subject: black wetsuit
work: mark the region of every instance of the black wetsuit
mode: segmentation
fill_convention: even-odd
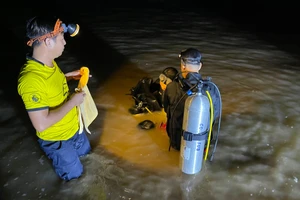
[[[167,86],[163,96],[163,106],[165,111],[167,115],[167,125],[166,130],[168,135],[170,139],[170,146],[176,150],[180,150],[181,137],[183,132],[182,128],[183,122],[184,109],[185,101],[188,96],[187,91],[193,88],[193,86],[199,83],[199,80],[202,80],[201,74],[197,73],[189,73],[185,79],[179,75],[170,83]],[[220,114],[219,110],[220,108],[218,95],[216,89],[209,84],[209,80],[203,82],[202,93],[207,96],[206,90],[208,90],[212,98],[215,110],[214,119]]]
[[[184,109],[185,101],[187,97],[186,90],[187,92],[186,88],[181,86],[179,77],[176,77],[172,82],[168,84],[164,92],[163,97],[163,106],[165,111],[167,115],[167,123],[166,130],[168,135],[170,139],[170,146],[176,150],[180,150],[180,144],[182,132],[182,128]]]
[[[159,79],[154,82],[153,79],[148,77],[143,77],[145,78],[140,79],[136,86],[132,88],[131,87],[130,94],[133,98],[135,101],[135,105],[134,107],[129,109],[129,110],[132,114],[143,113],[143,112],[147,113],[149,111],[147,110],[154,111],[160,111],[162,108],[162,100],[159,82]]]

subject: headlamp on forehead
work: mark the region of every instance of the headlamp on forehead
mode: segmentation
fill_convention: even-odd
[[[32,45],[35,41],[39,41],[40,42],[46,39],[47,38],[51,38],[56,36],[60,33],[64,32],[64,33],[68,32],[72,38],[78,34],[80,28],[78,24],[71,24],[67,25],[63,23],[62,22],[60,19],[57,19],[56,24],[55,22],[54,30],[51,32],[35,38],[31,38],[27,43],[28,46],[32,46]]]
[[[72,38],[73,37],[76,36],[78,33],[80,28],[78,24],[69,24],[67,27],[66,24],[62,23],[62,26],[64,30],[64,33],[68,32]]]

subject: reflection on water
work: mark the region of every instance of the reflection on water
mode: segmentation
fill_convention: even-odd
[[[177,54],[181,50],[190,46],[199,48],[203,52],[204,65],[201,71],[203,76],[211,76],[221,91],[223,102],[222,123],[219,143],[213,163],[205,162],[203,169],[199,174],[192,176],[185,176],[181,174],[178,164],[178,152],[167,152],[167,137],[158,129],[148,132],[137,130],[136,125],[139,121],[134,117],[129,115],[126,109],[131,105],[122,101],[130,101],[126,97],[114,98],[121,101],[122,105],[107,110],[114,119],[119,119],[126,123],[117,123],[107,118],[102,133],[101,145],[130,162],[150,168],[152,172],[159,174],[163,169],[173,168],[173,173],[162,177],[159,181],[164,183],[165,179],[171,180],[174,184],[166,185],[167,190],[172,191],[164,196],[162,190],[149,189],[145,186],[138,189],[154,192],[152,198],[148,197],[142,193],[142,199],[153,199],[161,197],[163,199],[200,199],[204,198],[219,199],[239,199],[243,198],[268,199],[297,199],[298,195],[299,161],[297,152],[299,140],[296,136],[296,131],[299,126],[299,108],[296,95],[300,89],[296,83],[299,81],[298,70],[293,57],[271,45],[259,40],[250,34],[230,31],[223,26],[204,18],[196,17],[192,14],[188,14],[183,18],[179,18],[172,15],[162,17],[142,29],[145,34],[139,39],[140,32],[130,34],[130,38],[122,38],[121,34],[105,32],[105,28],[100,28],[102,36],[108,40],[121,52],[130,56],[134,64],[154,77],[166,66],[178,66]],[[160,28],[167,18],[177,18],[176,22],[179,27],[194,27],[191,29],[177,30],[171,25],[162,30]],[[151,181],[147,178],[137,181],[146,184],[155,185],[155,181]],[[124,91],[133,84],[123,80]],[[111,146],[111,141],[123,143],[125,140],[127,144]],[[101,92],[97,97],[99,102],[106,98]],[[115,74],[123,74],[129,69],[125,67]],[[150,36],[160,29],[160,34],[154,38]],[[117,76],[112,81],[122,81],[122,76]],[[113,91],[112,83],[107,82],[107,88]],[[136,74],[136,81],[140,74]],[[156,141],[165,141],[160,143]]]
[[[103,12],[99,17],[97,12],[82,14],[82,21],[86,22],[97,36],[105,40],[121,53],[129,58],[130,62],[121,66],[102,84],[93,90],[93,95],[99,110],[98,119],[90,126],[93,133],[90,138],[101,135],[99,141],[97,140],[92,154],[83,159],[86,174],[78,180],[67,183],[60,183],[53,187],[47,186],[52,198],[59,199],[158,199],[194,200],[203,199],[299,199],[300,140],[297,135],[300,109],[298,101],[299,88],[299,61],[272,45],[259,40],[253,35],[229,27],[228,23],[219,19],[208,18],[191,13],[168,13],[160,11],[137,13],[129,11],[116,10],[113,14]],[[145,75],[156,78],[163,69],[170,66],[179,67],[178,52],[189,47],[199,48],[203,55],[204,67],[200,70],[203,76],[210,76],[219,87],[223,101],[222,120],[218,146],[213,162],[205,161],[201,172],[195,175],[186,175],[181,172],[179,166],[179,152],[172,150],[168,152],[168,138],[164,130],[159,128],[159,124],[165,121],[165,114],[161,112],[133,116],[127,110],[133,105],[133,100],[128,94],[130,89]],[[137,128],[138,123],[146,119],[156,122],[156,127],[150,131]],[[72,54],[70,60],[65,59],[65,65],[72,60]],[[53,175],[52,170],[48,169],[49,174]]]
[[[201,199],[205,198],[216,199],[297,199],[299,187],[297,180],[299,177],[297,151],[299,140],[296,135],[299,120],[296,94],[300,89],[298,85],[293,84],[300,80],[296,74],[298,66],[292,65],[297,62],[293,57],[271,45],[259,40],[250,34],[228,29],[215,21],[188,13],[179,17],[175,14],[165,15],[156,14],[157,18],[142,28],[137,28],[148,22],[149,18],[136,19],[133,12],[120,30],[117,20],[107,22],[109,27],[105,26],[106,21],[102,16],[101,26],[95,27],[95,33],[107,40],[120,52],[130,57],[131,66],[123,66],[95,93],[95,99],[99,106],[106,111],[105,118],[101,127],[101,138],[99,145],[112,154],[125,160],[131,166],[135,168],[131,170],[121,164],[117,166],[130,173],[122,180],[127,187],[121,186],[124,190],[126,200],[135,197],[139,199]],[[128,109],[133,103],[129,96],[123,95],[146,73],[155,79],[163,68],[169,66],[179,66],[178,53],[183,49],[189,47],[198,47],[203,53],[204,65],[201,71],[203,76],[211,76],[220,89],[223,103],[221,130],[218,146],[213,162],[205,162],[201,172],[195,175],[190,176],[182,174],[179,167],[179,152],[173,151],[168,152],[168,139],[166,133],[158,128],[147,131],[138,129],[136,124],[145,119],[149,119],[158,124],[164,120],[163,113],[134,116],[129,114]],[[167,24],[165,22],[176,18],[173,24]],[[121,12],[119,19],[124,17]],[[99,20],[94,18],[94,24]]]
[[[134,78],[132,80],[128,80],[125,78],[127,73],[132,73],[133,66],[124,66],[112,76],[97,93],[94,100],[97,102],[98,106],[105,110],[105,117],[101,131],[101,138],[100,145],[104,146],[109,151],[129,161],[142,167],[149,167],[153,169],[162,169],[169,170],[169,168],[177,168],[179,156],[177,151],[168,151],[169,143],[168,137],[165,130],[161,129],[159,125],[163,122],[166,122],[166,114],[162,111],[143,114],[131,115],[128,110],[132,106],[134,105],[134,101],[130,95],[127,95],[130,88],[135,86],[140,77]],[[138,124],[145,120],[152,120],[156,125],[154,129],[147,130],[139,128]]]

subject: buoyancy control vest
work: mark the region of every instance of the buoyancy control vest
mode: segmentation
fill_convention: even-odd
[[[214,120],[220,115],[220,106],[218,94],[217,89],[213,83],[211,82],[211,78],[207,78],[206,80],[203,80],[201,74],[195,72],[191,72],[187,74],[186,78],[183,78],[181,74],[178,74],[175,80],[176,87],[179,87],[182,92],[178,92],[178,88],[176,94],[173,88],[173,94],[166,94],[169,95],[174,95],[173,98],[176,99],[176,102],[173,102],[173,105],[171,105],[167,112],[168,119],[167,124],[167,132],[170,139],[170,146],[177,150],[180,150],[180,146],[182,133],[183,116],[184,112],[184,107],[185,101],[188,95],[186,94],[189,92],[195,92],[199,87],[195,87],[200,83],[203,84],[201,88],[201,93],[207,96],[206,90],[211,95],[215,112],[214,113]]]
[[[151,111],[158,111],[162,109],[161,95],[160,90],[160,86],[158,81],[154,82],[152,78],[147,77],[143,77],[145,78],[140,79],[136,86],[131,88],[130,90],[130,94],[134,100],[134,107],[129,109],[129,111],[133,114],[141,113]]]

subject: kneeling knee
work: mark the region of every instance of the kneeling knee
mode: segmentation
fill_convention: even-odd
[[[82,175],[83,171],[83,166],[79,159],[75,159],[77,160],[75,162],[70,164],[66,166],[57,167],[56,169],[56,173],[57,173],[59,177],[67,181],[78,178]]]

